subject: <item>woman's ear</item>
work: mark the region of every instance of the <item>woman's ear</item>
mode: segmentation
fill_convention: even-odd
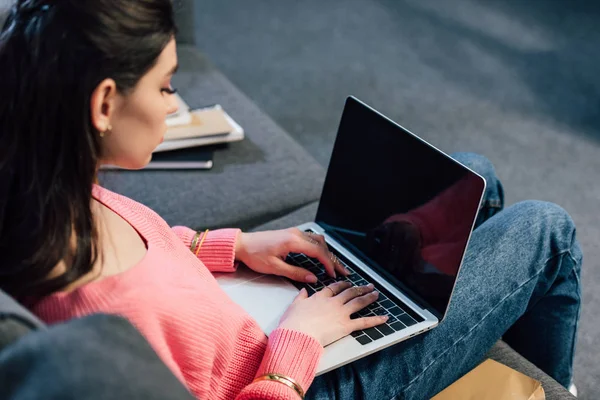
[[[110,129],[111,125],[111,119],[116,108],[115,103],[117,95],[117,89],[115,81],[112,79],[108,78],[100,82],[92,94],[90,104],[90,113],[93,126],[95,127],[97,131],[102,133]]]

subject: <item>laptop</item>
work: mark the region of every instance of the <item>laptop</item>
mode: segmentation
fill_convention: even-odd
[[[346,100],[315,220],[298,226],[301,230],[323,235],[329,248],[352,273],[347,277],[337,277],[359,285],[373,283],[380,294],[377,302],[355,314],[351,318],[383,314],[391,316],[386,323],[377,327],[355,332],[327,346],[317,370],[318,375],[435,328],[446,315],[468,242],[476,220],[486,184],[484,178],[354,97]],[[302,287],[306,287],[310,296],[335,281],[327,275],[318,260],[301,254],[290,254],[286,261],[315,273],[320,280],[315,284],[298,283],[276,276],[258,274],[241,265],[235,273],[218,274],[217,280],[224,291],[253,317],[268,336],[277,326],[280,318]]]

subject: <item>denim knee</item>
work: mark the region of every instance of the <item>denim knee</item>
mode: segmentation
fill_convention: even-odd
[[[451,155],[453,158],[482,176],[486,181],[486,189],[479,216],[476,226],[478,226],[486,220],[500,211],[504,208],[504,189],[499,179],[496,174],[495,168],[490,160],[484,156],[479,154],[466,152],[458,152]]]
[[[565,209],[558,205],[549,202],[532,200],[518,202],[512,207],[526,227],[539,235],[540,240],[551,246],[552,253],[556,254],[558,253],[569,252],[576,264],[581,265],[582,257],[581,251],[576,238],[576,229],[575,224],[571,217]]]

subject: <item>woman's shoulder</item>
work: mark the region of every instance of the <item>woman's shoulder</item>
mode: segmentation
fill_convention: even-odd
[[[157,213],[148,207],[138,202],[123,195],[114,192],[101,186],[94,184],[92,194],[94,198],[128,221],[134,226],[141,222],[150,222],[164,228],[170,228],[164,219],[160,217]]]
[[[92,194],[93,198],[118,213],[122,211],[135,210],[146,212],[154,213],[151,209],[140,203],[123,195],[117,193],[96,184],[93,185]]]

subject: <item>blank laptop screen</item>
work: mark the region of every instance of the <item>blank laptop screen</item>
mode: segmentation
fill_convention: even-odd
[[[351,96],[346,103],[328,170],[316,219],[318,224],[391,283],[410,294],[440,318],[445,315],[456,278],[477,213],[485,185],[484,179]]]

